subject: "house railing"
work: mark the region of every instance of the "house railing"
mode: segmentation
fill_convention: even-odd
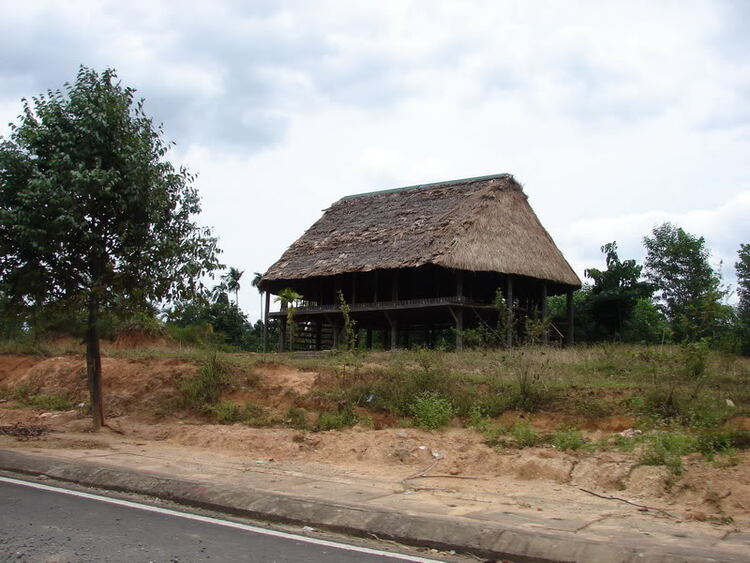
[[[461,306],[487,307],[487,305],[472,301],[463,296],[450,296],[443,297],[397,300],[357,303],[348,304],[349,308],[351,312],[358,312],[377,311],[454,305]],[[318,314],[340,313],[340,305],[336,304],[329,304],[325,305],[307,306],[295,307],[295,315]],[[269,312],[269,317],[282,317],[286,315],[285,311]]]

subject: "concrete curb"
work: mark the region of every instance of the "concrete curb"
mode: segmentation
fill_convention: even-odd
[[[695,549],[661,549],[657,546],[633,545],[632,538],[613,538],[608,542],[590,540],[568,533],[549,530],[540,533],[492,522],[480,522],[468,518],[413,514],[351,503],[339,503],[248,488],[240,488],[219,484],[198,483],[140,471],[108,468],[86,461],[63,461],[41,455],[0,450],[0,469],[35,476],[43,475],[57,480],[116,491],[143,494],[187,505],[260,520],[310,526],[356,536],[387,539],[414,546],[473,553],[491,559],[510,559],[516,562],[542,563],[561,562],[656,563],[740,562],[748,559],[714,550],[697,553]]]

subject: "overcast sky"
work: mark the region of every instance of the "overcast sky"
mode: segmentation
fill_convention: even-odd
[[[163,124],[167,137],[177,143],[170,158],[197,173],[204,211],[200,223],[213,226],[224,250],[223,261],[246,271],[239,304],[256,319],[259,298],[250,284],[253,271],[263,272],[334,201],[345,194],[509,171],[522,183],[537,214],[577,272],[603,263],[599,246],[616,239],[623,258],[643,258],[641,238],[666,219],[706,238],[727,282],[734,283],[733,266],[739,244],[750,240],[750,2],[602,2],[325,1],[125,2],[0,1],[0,136],[20,112],[20,100],[73,80],[79,65],[116,68],[123,83],[135,88],[146,101],[146,111]]]

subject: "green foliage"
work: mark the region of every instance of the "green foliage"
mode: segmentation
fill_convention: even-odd
[[[357,338],[356,321],[351,318],[350,312],[350,308],[344,298],[343,291],[339,290],[338,292],[339,308],[342,314],[344,323],[343,322],[342,339],[341,346],[348,351],[352,351],[356,349],[357,343]]]
[[[415,419],[417,425],[429,429],[436,429],[448,424],[455,414],[455,410],[451,400],[435,392],[426,391],[416,396],[411,403],[409,408],[410,412]]]
[[[528,412],[535,412],[548,401],[549,395],[544,379],[549,369],[549,361],[539,362],[532,358],[531,353],[523,351],[516,356],[512,366],[517,385],[516,392],[510,403],[514,408]]]
[[[290,407],[284,415],[283,419],[285,424],[290,427],[301,430],[306,430],[310,428],[304,410],[297,407]]]
[[[232,424],[241,420],[241,410],[239,405],[226,401],[222,401],[216,405],[213,409],[219,424]]]
[[[557,449],[566,451],[571,450],[575,451],[581,449],[586,445],[586,441],[580,431],[571,429],[558,432],[551,435],[550,440],[551,445]]]
[[[664,315],[654,304],[650,299],[643,298],[636,300],[629,317],[624,324],[622,335],[623,341],[647,344],[657,344],[671,341],[672,336],[672,332],[667,319]]]
[[[113,69],[98,72],[81,66],[74,83],[65,85],[65,91],[52,91],[25,101],[19,124],[11,124],[11,135],[0,143],[0,292],[12,310],[37,308],[51,303],[76,314],[86,309],[87,366],[90,376],[95,429],[102,423],[99,328],[101,313],[115,311],[122,317],[131,312],[147,309],[159,302],[193,294],[202,276],[217,267],[217,242],[209,230],[198,226],[192,219],[200,212],[200,201],[190,173],[184,168],[177,170],[165,158],[170,145],[162,140],[162,131],[144,114],[142,101],[134,101],[134,89],[121,86]]]
[[[182,395],[185,405],[203,411],[218,403],[223,391],[231,387],[233,379],[226,366],[218,359],[217,354],[213,352],[201,367],[198,374],[192,377],[183,378],[177,385]]]
[[[249,349],[257,349],[259,338],[253,338],[253,328],[248,321],[246,316],[235,303],[230,302],[224,290],[216,291],[215,287],[213,291],[201,291],[188,300],[177,301],[165,311],[167,327],[174,338],[182,343],[199,345],[224,344]]]
[[[649,299],[653,290],[649,284],[640,281],[642,266],[638,265],[635,260],[620,261],[618,254],[616,241],[601,246],[601,250],[606,256],[607,269],[603,271],[593,268],[585,270],[585,276],[593,280],[593,285],[588,295],[589,299],[588,307],[593,325],[593,333],[589,337],[596,340],[615,338],[623,331],[632,314],[638,300]]]
[[[683,470],[682,457],[696,450],[696,439],[685,434],[664,432],[654,434],[648,437],[639,458],[640,465],[665,466],[675,475],[681,475]]]
[[[238,292],[241,287],[240,282],[244,272],[234,267],[230,267],[225,275],[223,275],[221,279],[224,286],[229,293],[234,292],[235,296],[235,305],[239,308],[238,299]]]
[[[721,287],[721,280],[709,263],[709,251],[706,247],[704,238],[694,236],[667,222],[654,228],[650,237],[645,237],[643,241],[647,251],[645,272],[648,279],[658,291],[658,298],[671,323],[674,334],[678,341],[695,340],[706,337],[715,337],[728,310],[719,303],[725,292]]]
[[[529,447],[533,447],[537,445],[541,442],[541,438],[532,428],[530,423],[526,422],[518,422],[511,427],[510,433],[514,440],[516,445],[521,448]]]
[[[282,309],[286,309],[287,314],[286,318],[287,328],[286,326],[287,333],[288,349],[293,351],[296,329],[296,324],[294,320],[295,310],[295,304],[299,301],[303,299],[303,296],[290,288],[282,289],[274,300],[282,304]]]
[[[354,425],[358,422],[358,417],[350,405],[346,404],[337,411],[327,411],[320,413],[314,430],[321,431],[339,429]]]
[[[738,300],[737,309],[738,329],[740,344],[740,350],[743,355],[750,356],[750,244],[741,244],[738,254],[738,260],[735,264],[737,279],[737,290]]]
[[[38,393],[34,393],[31,387],[24,385],[20,385],[13,388],[0,388],[0,398],[13,400],[23,406],[39,410],[48,411],[63,411],[72,409],[73,405],[72,401],[68,397],[52,394]]]
[[[75,304],[94,298],[98,307],[138,308],[147,302],[155,302],[191,292],[201,274],[216,267],[216,239],[190,220],[200,212],[199,197],[192,185],[193,176],[184,169],[176,170],[164,158],[170,146],[161,139],[161,132],[144,113],[142,101],[135,102],[133,89],[121,86],[114,71],[109,69],[100,74],[82,66],[74,83],[66,86],[66,92],[52,91],[25,102],[19,125],[13,125],[11,135],[0,147],[0,254],[5,257],[0,266],[0,276],[13,296],[35,304],[61,300]]]

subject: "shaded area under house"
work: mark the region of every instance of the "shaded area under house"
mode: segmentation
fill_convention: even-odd
[[[543,336],[544,341],[557,338],[572,345],[573,325],[572,292],[582,284],[533,211],[520,184],[510,174],[503,174],[406,187],[348,196],[334,203],[263,275],[259,288],[266,293],[265,326],[273,318],[280,323],[279,349],[314,350],[335,348],[341,341],[344,322],[339,296],[340,291],[365,345],[392,348],[435,344],[442,338],[455,339],[456,348],[461,350],[466,329],[498,326],[498,314],[507,316],[505,340],[508,346],[521,339],[527,318],[546,318],[548,296],[567,294],[567,318],[563,326],[552,326]],[[270,296],[289,288],[303,297],[294,309],[294,340],[290,344],[286,324],[287,308],[269,314]],[[502,314],[494,302],[499,288],[507,305]]]

